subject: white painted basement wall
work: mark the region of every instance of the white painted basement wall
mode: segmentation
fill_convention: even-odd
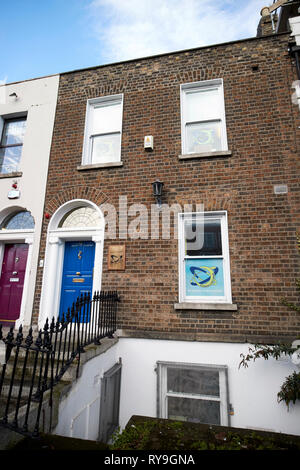
[[[300,404],[290,405],[289,411],[284,403],[277,403],[277,393],[286,376],[292,373],[295,369],[289,358],[265,360],[261,359],[251,363],[247,369],[239,368],[240,354],[248,352],[249,344],[197,342],[155,340],[120,338],[118,343],[103,354],[91,360],[84,366],[83,374],[60,406],[59,423],[56,430],[56,434],[87,439],[97,439],[99,424],[101,384],[101,376],[121,358],[122,362],[120,413],[120,425],[123,429],[132,415],[156,416],[157,398],[157,384],[156,365],[157,361],[200,364],[226,365],[228,369],[229,401],[233,405],[234,413],[231,417],[231,426],[300,435]]]
[[[115,345],[104,353],[90,360],[84,364],[82,374],[63,401],[60,404],[58,425],[53,433],[64,436],[90,440],[97,440],[99,433],[100,403],[101,391],[101,379],[106,371],[118,362],[117,347]]]
[[[247,369],[239,368],[240,354],[248,352],[248,344],[176,341],[129,339],[121,338],[118,344],[118,354],[122,359],[123,366],[122,370],[120,416],[120,423],[123,428],[133,414],[151,416],[156,416],[157,388],[155,367],[157,361],[202,364],[227,365],[228,371],[229,401],[233,406],[234,414],[231,418],[231,426],[236,427],[265,430],[300,435],[300,404],[290,405],[289,411],[284,403],[277,403],[277,393],[286,376],[292,373],[295,368],[288,357],[277,361],[273,359],[269,360],[260,359],[251,363]]]

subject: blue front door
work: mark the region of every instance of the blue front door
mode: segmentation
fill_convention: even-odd
[[[60,319],[63,312],[66,314],[68,310],[81,294],[92,293],[94,259],[95,253],[95,245],[93,241],[75,242],[65,242],[65,248],[63,270],[60,309]]]

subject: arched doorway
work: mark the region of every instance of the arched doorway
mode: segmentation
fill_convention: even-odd
[[[100,208],[90,201],[78,199],[66,203],[57,210],[52,217],[48,229],[44,270],[44,276],[40,308],[39,325],[43,325],[46,319],[56,318],[72,304],[81,293],[90,292],[101,289],[102,264],[104,233],[104,218]]]
[[[11,208],[2,212],[0,218],[0,317],[0,323],[7,325],[14,325],[16,321],[22,322],[24,318],[28,283],[30,269],[31,263],[33,239],[35,224],[34,220],[30,212],[21,208]]]

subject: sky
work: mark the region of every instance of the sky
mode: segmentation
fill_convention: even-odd
[[[261,7],[273,4],[273,0],[9,0],[0,0],[1,12],[0,41],[2,45],[0,57],[0,83],[9,83],[104,64],[220,43],[256,36]]]

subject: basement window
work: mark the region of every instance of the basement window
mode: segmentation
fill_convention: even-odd
[[[191,422],[226,426],[229,425],[228,403],[227,366],[161,362],[157,362],[158,384],[158,417],[168,419]]]

